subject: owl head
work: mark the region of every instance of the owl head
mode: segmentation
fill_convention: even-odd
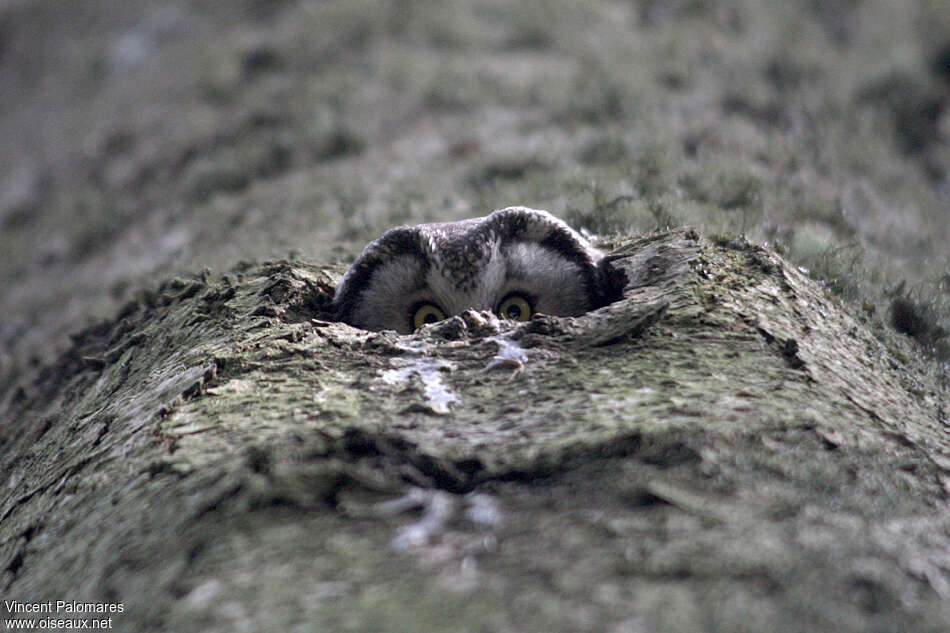
[[[507,320],[526,321],[535,313],[557,316],[577,316],[612,301],[615,293],[610,287],[609,263],[580,235],[548,212],[511,206],[484,217],[454,222],[426,224],[393,228],[366,247],[336,288],[333,305],[338,320],[366,330],[392,330],[405,334],[423,326],[470,310],[488,310]]]

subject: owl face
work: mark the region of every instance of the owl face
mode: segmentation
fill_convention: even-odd
[[[494,311],[501,318],[524,321],[536,313],[559,316],[577,316],[607,303],[603,255],[560,220],[546,212],[512,206],[484,217],[454,222],[394,228],[367,246],[339,283],[333,300],[338,320],[366,330],[394,330],[405,335],[426,324],[457,315],[469,309]]]

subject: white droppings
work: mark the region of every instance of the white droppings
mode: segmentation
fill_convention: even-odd
[[[408,381],[414,374],[421,381],[427,402],[432,411],[438,414],[447,414],[450,409],[450,405],[458,401],[458,397],[445,384],[442,379],[442,371],[452,371],[456,366],[448,361],[434,360],[422,357],[417,357],[400,361],[404,366],[384,371],[379,379],[388,384],[393,385]]]
[[[521,370],[527,357],[526,352],[518,343],[504,336],[500,336],[487,339],[499,346],[498,353],[489,361],[484,370],[491,370],[501,368],[512,368],[516,370]]]
[[[500,526],[502,519],[502,513],[495,498],[491,495],[480,493],[476,493],[468,496],[465,512],[465,517],[474,524],[483,529],[494,529]]]
[[[392,547],[398,551],[402,551],[427,545],[445,531],[447,524],[455,515],[457,511],[457,502],[455,496],[443,491],[431,491],[426,496],[425,508],[422,517],[417,521],[400,529],[392,542]]]

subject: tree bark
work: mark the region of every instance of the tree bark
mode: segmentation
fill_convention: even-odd
[[[340,270],[287,261],[244,265],[227,274],[171,280],[126,306],[115,318],[75,336],[70,350],[4,402],[0,551],[6,600],[122,604],[114,628],[131,631],[335,630],[662,631],[946,631],[950,625],[950,516],[946,508],[950,462],[946,391],[902,341],[867,324],[775,253],[739,239],[708,239],[683,228],[610,243],[625,280],[624,299],[578,319],[539,317],[518,326],[470,312],[406,337],[358,330],[329,320],[326,309]]]

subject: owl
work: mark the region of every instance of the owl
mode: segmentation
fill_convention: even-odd
[[[563,222],[545,211],[510,206],[483,217],[453,222],[425,224],[393,228],[367,246],[336,287],[333,304],[337,319],[359,328],[376,331],[391,330],[404,334],[468,310],[490,310],[505,320],[526,321],[533,315],[577,316],[610,302],[613,294],[608,288],[610,275],[604,255]]]

